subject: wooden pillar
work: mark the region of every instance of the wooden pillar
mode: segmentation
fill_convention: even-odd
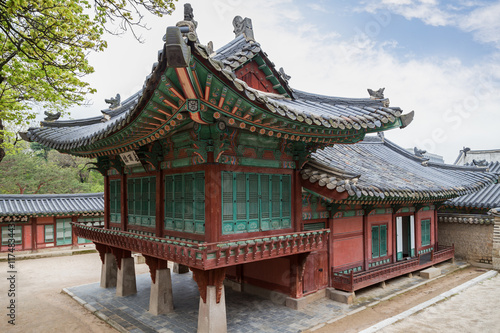
[[[221,211],[222,207],[221,200],[221,188],[222,184],[221,177],[221,171],[218,164],[209,164],[205,170],[205,242],[215,242],[219,241],[219,237],[222,232]]]
[[[369,260],[371,256],[371,252],[369,248],[369,239],[371,234],[370,232],[368,218],[370,211],[370,209],[365,209],[363,217],[363,258],[364,256],[363,263],[363,268],[365,271],[369,270]]]
[[[123,231],[127,231],[128,213],[127,191],[127,176],[123,173],[120,178],[120,194],[121,212],[121,230]]]
[[[75,229],[72,223],[71,227],[72,235],[72,247],[74,248],[78,247],[78,238],[76,234]],[[78,222],[78,217],[76,216],[72,216],[71,218],[71,222],[74,223]]]
[[[156,226],[155,233],[157,237],[163,237],[164,223],[164,182],[163,182],[161,169],[156,172],[156,198],[155,196],[156,204],[156,209],[155,216]]]
[[[197,333],[227,333],[227,321],[226,314],[225,297],[223,281],[225,277],[225,268],[221,268],[205,271],[197,269],[191,268],[193,274],[193,278],[196,282],[200,293],[200,298]]]
[[[334,248],[334,224],[333,213],[334,212],[330,211],[331,217],[327,219],[328,226],[327,224],[327,226],[330,230],[330,235],[328,238],[328,266],[327,264],[328,270],[328,286],[331,287],[332,285],[331,283],[332,279],[331,277],[332,273],[332,269],[334,266],[334,255],[335,257]]]
[[[293,179],[292,182],[293,186],[292,191],[292,206],[293,226],[295,232],[301,231],[302,225],[301,227],[302,221],[302,190],[301,181],[300,170],[294,170],[292,175]]]
[[[397,260],[397,234],[396,215],[394,214],[394,210],[393,208],[392,219],[392,235],[393,240],[392,245],[393,249],[392,260],[394,264]]]
[[[438,249],[438,223],[437,208],[435,208],[434,211],[434,219],[433,217],[434,223],[434,251],[437,251]]]
[[[307,258],[310,253],[309,252],[305,253],[301,253],[296,255],[290,256],[290,296],[293,298],[301,298],[303,295],[303,283],[304,271]]]
[[[37,252],[37,219],[36,217],[32,217],[31,220],[32,233],[31,242],[31,251],[33,252]]]
[[[106,229],[110,229],[110,185],[109,176],[105,175],[107,176],[104,176],[104,228]]]

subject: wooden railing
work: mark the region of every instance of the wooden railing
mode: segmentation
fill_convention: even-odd
[[[454,256],[454,246],[450,247],[441,247],[436,251],[431,251],[431,260],[424,264],[420,264],[420,254],[413,258],[395,263],[377,267],[369,270],[355,273],[352,271],[348,274],[336,272],[332,269],[332,286],[337,289],[352,292],[377,283],[427,267],[437,263],[452,259]]]
[[[325,229],[308,232],[279,234],[268,237],[259,237],[235,240],[230,242],[202,243],[134,234],[130,232],[118,231],[74,224],[75,233],[80,237],[88,239],[97,243],[141,253],[145,255],[172,261],[192,267],[204,270],[286,256],[301,253],[320,250],[327,246],[327,238],[329,234],[329,229]]]

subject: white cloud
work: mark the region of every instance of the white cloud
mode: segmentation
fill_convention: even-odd
[[[208,2],[196,0],[191,0],[198,25],[199,40],[205,44],[212,39],[216,50],[234,38],[231,21],[235,15],[252,18],[255,36],[278,69],[282,66],[291,77],[290,84],[297,89],[328,95],[348,97],[369,97],[366,88],[377,89],[384,86],[393,106],[400,106],[406,112],[415,110],[415,121],[403,130],[391,130],[385,135],[404,147],[418,146],[431,152],[443,155],[451,163],[464,145],[475,149],[500,148],[498,132],[500,95],[494,93],[500,90],[498,82],[500,78],[500,55],[493,55],[483,62],[470,67],[465,66],[458,57],[443,59],[422,58],[400,59],[392,52],[397,45],[397,41],[388,41],[378,44],[370,39],[356,36],[351,40],[344,40],[334,31],[326,31],[300,15],[300,7],[291,2],[274,2],[263,0],[256,0],[251,3],[233,0]],[[102,101],[120,92],[125,99],[132,87],[140,88],[163,43],[161,39],[167,27],[182,19],[182,8],[171,17],[149,21],[152,29],[146,33],[147,43],[142,45],[128,39],[114,39],[107,51],[92,58],[97,70],[91,81],[99,90],[94,107],[73,116],[77,118],[94,116],[107,105]],[[476,12],[466,24],[475,32],[484,31],[486,24],[480,25],[480,17],[488,19],[486,13]],[[419,2],[415,4],[429,9],[435,4]],[[412,16],[425,15],[414,10]],[[283,15],[284,6],[287,14]]]

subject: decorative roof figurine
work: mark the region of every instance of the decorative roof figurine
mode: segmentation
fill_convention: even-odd
[[[235,37],[237,37],[242,34],[245,36],[246,40],[254,40],[254,37],[252,23],[251,19],[247,17],[244,19],[240,16],[236,16],[233,20],[233,22]]]
[[[61,115],[61,112],[53,113],[51,113],[47,111],[44,112],[45,116],[44,121],[55,121],[59,119]]]
[[[114,98],[112,97],[108,99],[105,99],[105,102],[109,104],[109,109],[113,110],[114,109],[118,108],[121,104],[121,99],[120,94],[116,94],[116,95]]]
[[[371,99],[384,99],[384,95],[383,93],[385,89],[386,88],[381,88],[376,91],[375,91],[371,89],[367,89],[367,90],[369,94]]]
[[[423,150],[416,148],[418,147],[414,147],[414,152],[415,156],[422,158],[425,158],[424,154],[428,151],[424,150]]]

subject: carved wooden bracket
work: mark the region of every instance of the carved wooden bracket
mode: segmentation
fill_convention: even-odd
[[[168,268],[168,261],[149,256],[144,256],[147,265],[148,265],[151,277],[153,283],[156,283],[156,271],[159,269],[164,269]]]
[[[193,271],[193,278],[197,284],[199,290],[200,296],[205,304],[206,302],[207,286],[216,286],[216,303],[220,302],[225,275],[226,267],[206,271],[193,268],[189,268]]]
[[[113,247],[109,247],[109,248],[111,252],[115,257],[117,264],[118,269],[121,269],[121,262],[122,258],[126,258],[131,257],[131,251]]]
[[[99,255],[103,265],[105,264],[105,254],[111,252],[108,248],[108,246],[100,243],[96,243],[94,242],[96,249],[99,253]]]

